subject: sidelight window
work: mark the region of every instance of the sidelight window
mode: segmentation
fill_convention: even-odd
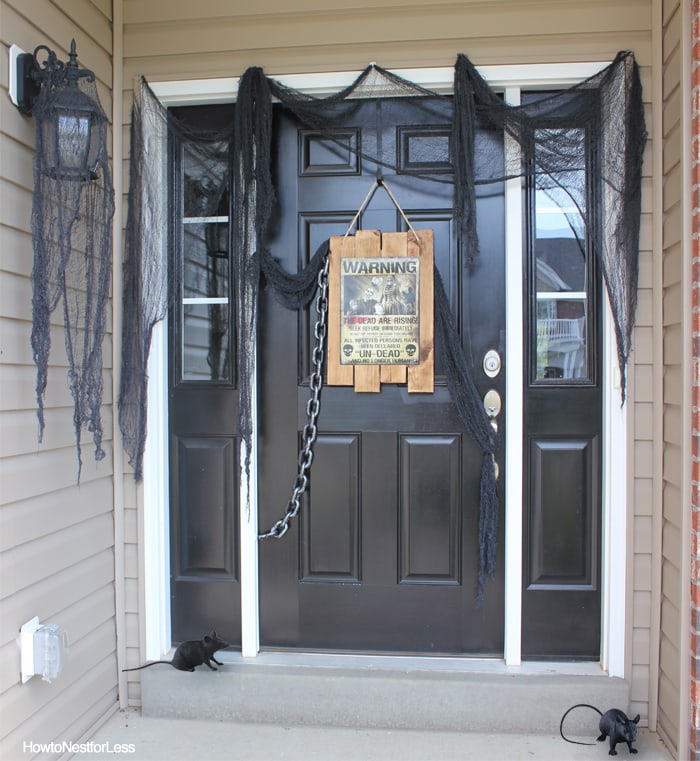
[[[183,144],[175,168],[176,176],[175,193],[179,195],[181,212],[176,234],[176,252],[180,274],[178,290],[180,367],[180,381],[232,383],[232,375],[231,284],[231,262],[229,228],[228,152],[225,145],[221,145],[220,158],[206,160]]]
[[[556,135],[558,144],[567,146],[566,158],[569,167],[554,177],[537,175],[528,191],[528,250],[530,329],[529,334],[530,382],[537,385],[586,384],[595,383],[594,332],[594,259],[591,243],[591,231],[584,221],[590,201],[589,194],[590,179],[589,138],[584,127],[567,126],[548,126],[536,130],[536,146],[547,145],[547,134]],[[538,166],[538,151],[547,151],[539,146],[528,159]]]

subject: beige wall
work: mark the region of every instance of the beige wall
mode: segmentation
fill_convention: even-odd
[[[387,68],[450,66],[461,51],[477,64],[591,61],[609,62],[621,48],[633,50],[641,66],[650,128],[653,49],[652,18],[655,0],[503,0],[427,3],[423,0],[354,0],[296,0],[258,0],[254,6],[241,0],[149,0],[124,0],[124,105],[127,118],[134,78],[143,75],[151,81],[240,75],[250,65],[262,66],[269,75],[321,71],[360,70],[372,60]],[[650,144],[645,160],[639,307],[631,376],[630,429],[631,495],[630,560],[628,656],[627,671],[632,684],[633,709],[648,717],[651,679],[655,678],[657,656],[653,624],[659,593],[654,591],[655,545],[653,516],[658,509],[660,443],[654,443],[655,418],[658,405],[655,358],[661,353],[654,322],[658,315],[653,249],[654,210]],[[144,638],[137,584],[132,584],[127,602],[129,647],[139,649]],[[141,524],[137,493],[130,487],[126,523],[136,528]],[[139,553],[133,545],[128,552],[130,578],[138,578]],[[138,682],[129,685],[130,702],[139,704]],[[130,660],[139,661],[138,653],[131,652]]]
[[[105,405],[103,409],[106,457],[99,465],[93,462],[90,436],[85,437],[81,485],[76,485],[77,465],[60,307],[53,317],[51,363],[46,399],[46,427],[43,444],[37,445],[35,373],[30,344],[32,243],[29,229],[32,200],[33,121],[13,107],[8,96],[8,48],[12,43],[31,53],[38,44],[47,44],[65,61],[71,38],[75,36],[80,64],[97,72],[102,103],[107,113],[111,112],[111,0],[0,0],[0,517],[0,732],[3,758],[33,757],[23,753],[23,742],[75,741],[83,736],[116,702],[113,494],[111,444],[111,336],[105,341]],[[16,639],[21,625],[37,615],[43,623],[59,623],[69,635],[70,657],[62,674],[49,685],[36,676],[25,685],[20,684],[20,662]]]
[[[687,693],[683,689],[683,681],[688,669],[688,661],[683,656],[689,632],[684,632],[683,624],[684,572],[683,563],[687,558],[682,530],[684,502],[684,457],[690,446],[685,440],[690,411],[684,408],[686,383],[684,379],[690,354],[685,350],[686,334],[684,327],[685,282],[684,278],[683,241],[682,167],[681,163],[683,90],[681,86],[683,10],[680,0],[663,0],[663,138],[664,142],[663,181],[663,234],[664,414],[663,505],[662,525],[663,551],[661,570],[662,591],[660,627],[659,728],[669,744],[678,750],[685,741]]]

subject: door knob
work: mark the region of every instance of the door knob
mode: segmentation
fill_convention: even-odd
[[[484,408],[490,420],[494,420],[500,413],[502,405],[500,394],[494,389],[490,389],[484,397],[483,402]]]
[[[501,410],[502,403],[500,394],[494,389],[490,389],[485,395],[483,401],[484,408],[494,430],[498,432],[498,424],[496,419]],[[500,475],[498,462],[496,460],[494,455],[492,455],[496,480],[498,480]]]

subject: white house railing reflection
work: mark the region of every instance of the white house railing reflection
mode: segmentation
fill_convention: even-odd
[[[586,361],[586,327],[585,300],[560,299],[539,300],[537,320],[537,360],[536,379],[578,379],[585,378],[587,374]],[[561,317],[556,315],[567,311],[581,311],[581,317]]]

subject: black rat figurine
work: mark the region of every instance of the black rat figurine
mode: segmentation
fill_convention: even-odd
[[[179,670],[194,672],[196,666],[206,664],[211,670],[218,670],[211,664],[211,660],[218,665],[224,665],[213,656],[218,651],[231,645],[218,637],[214,630],[209,635],[205,635],[200,641],[194,640],[182,642],[176,649],[171,661],[164,660],[154,661],[135,668],[123,669],[124,672],[138,670],[158,664],[168,664]]]
[[[609,755],[618,755],[615,746],[619,743],[626,743],[631,754],[635,754],[639,751],[631,746],[636,739],[637,733],[637,725],[640,719],[640,714],[636,715],[634,719],[629,719],[622,710],[615,708],[609,709],[604,713],[594,706],[587,704],[576,704],[567,710],[562,717],[560,725],[560,735],[566,742],[585,745],[594,745],[594,743],[584,743],[568,739],[563,732],[563,722],[569,712],[578,707],[587,707],[596,711],[600,716],[599,727],[601,734],[596,740],[600,742],[608,738],[610,747]]]

